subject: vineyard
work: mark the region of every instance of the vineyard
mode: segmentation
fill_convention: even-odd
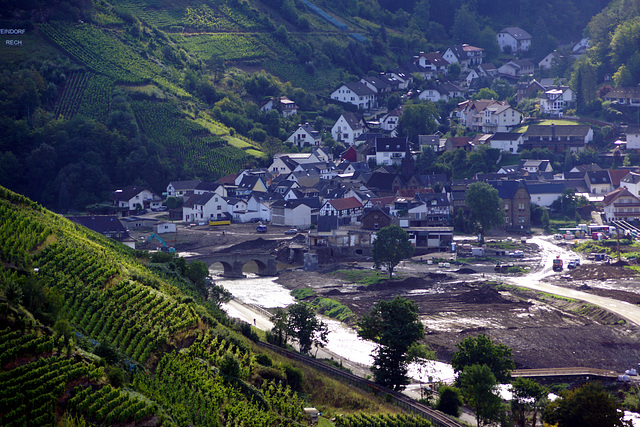
[[[216,135],[211,135],[209,130],[196,122],[182,115],[175,104],[166,102],[137,101],[132,103],[132,107],[141,126],[147,137],[165,146],[178,159],[182,161],[198,175],[215,179],[243,168],[245,164],[255,158],[250,154],[240,149],[228,145],[224,139]]]
[[[269,53],[269,51],[258,38],[252,35],[238,34],[207,34],[186,37],[179,35],[173,35],[174,40],[191,53],[196,55],[202,60],[207,61],[213,57],[217,57],[227,60],[246,60],[266,57]]]
[[[61,116],[68,119],[72,118],[79,110],[83,95],[91,76],[89,74],[82,71],[75,71],[67,79],[61,96],[54,110],[54,115],[57,119]]]
[[[338,427],[431,427],[432,423],[429,421],[417,416],[402,414],[398,415],[390,415],[386,414],[382,415],[355,414],[351,415],[341,416],[336,419],[335,426]]]
[[[109,110],[109,105],[111,101],[114,84],[113,80],[106,76],[98,75],[93,75],[90,79],[84,91],[83,97],[79,107],[78,113],[97,121],[104,122],[108,116]]]
[[[89,24],[74,24],[58,21],[40,24],[40,31],[48,38],[75,59],[95,72],[109,77],[118,82],[136,84],[152,81],[162,88],[169,90],[179,96],[189,96],[185,91],[167,80],[162,74],[161,67],[137,54],[112,34]]]
[[[35,330],[14,330],[7,328],[0,331],[0,375],[0,419],[3,426],[21,426],[28,425],[39,426],[55,424],[56,417],[55,410],[59,400],[67,400],[69,408],[89,419],[107,423],[131,421],[139,421],[150,416],[152,412],[152,406],[124,391],[98,384],[105,375],[104,368],[96,366],[89,362],[54,354],[55,340],[53,336],[49,336]],[[74,384],[85,384],[74,389]]]

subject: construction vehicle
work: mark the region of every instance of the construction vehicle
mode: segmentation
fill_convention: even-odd
[[[553,264],[552,267],[554,271],[562,271],[563,267],[563,260],[558,257],[553,260]]]
[[[155,233],[152,233],[147,240],[148,243],[154,239],[161,243],[163,246],[158,249],[164,252],[172,253],[176,252],[174,247],[169,247],[165,241],[159,236]]]

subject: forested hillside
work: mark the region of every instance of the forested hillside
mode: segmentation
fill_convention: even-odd
[[[506,26],[518,25],[534,35],[532,55],[537,61],[560,44],[580,40],[590,19],[608,3],[602,0],[552,0],[541,4],[531,1],[437,0],[348,0],[213,0],[203,1],[135,0],[9,1],[0,12],[1,28],[24,30],[24,34],[3,33],[0,45],[0,128],[0,183],[57,210],[80,209],[105,200],[113,190],[135,182],[161,192],[169,180],[190,178],[215,179],[246,166],[262,166],[274,152],[292,148],[282,143],[300,122],[310,122],[318,131],[335,122],[343,108],[324,100],[338,83],[394,69],[421,51],[442,51],[452,44],[472,42],[486,50],[488,62],[501,60],[495,33]],[[636,5],[630,0],[616,2],[589,26],[590,33],[610,31],[628,15],[614,10]],[[260,113],[261,102],[276,95],[286,95],[298,105],[300,114],[287,119],[275,111]],[[599,76],[611,68],[626,64],[627,51],[616,49],[611,66],[597,68]],[[634,76],[632,64],[618,74]],[[389,105],[396,104],[399,98],[390,96]]]
[[[22,196],[0,187],[0,318],[0,425],[51,425],[65,417],[67,425],[80,425],[84,422],[111,425],[214,425],[297,426],[304,419],[303,406],[323,396],[318,402],[333,410],[380,412],[381,408],[363,395],[322,377],[309,369],[302,370],[275,357],[256,352],[254,345],[237,331],[256,339],[249,325],[232,325],[218,307],[218,301],[204,291],[207,268],[203,263],[188,263],[169,254],[144,255],[103,237],[46,210]]]

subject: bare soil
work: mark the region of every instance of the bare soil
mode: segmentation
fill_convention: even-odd
[[[348,263],[324,265],[317,272],[305,272],[301,268],[281,271],[278,282],[289,289],[312,287],[319,296],[336,299],[360,316],[368,312],[377,301],[401,295],[415,301],[426,329],[425,342],[433,348],[440,360],[449,361],[456,344],[467,337],[485,334],[513,349],[514,359],[518,368],[545,368],[582,366],[623,371],[640,363],[640,328],[625,322],[616,316],[600,308],[556,298],[520,288],[499,285],[494,272],[495,262],[512,263],[525,269],[534,268],[539,262],[538,247],[532,243],[520,246],[525,258],[494,257],[490,255],[484,258],[459,258],[461,263],[445,273],[425,263],[408,263],[406,267],[398,269],[399,279],[389,280],[369,286],[359,286],[343,280],[337,269],[370,270],[371,263]],[[204,254],[216,251],[269,251],[277,255],[287,254],[288,243],[303,243],[304,236],[284,236],[285,227],[268,226],[268,234],[256,234],[254,224],[234,225],[222,228],[204,226],[180,227],[175,236],[162,237],[178,251]],[[593,262],[545,279],[554,284],[574,288],[634,304],[640,304],[640,281],[636,272],[622,266]],[[139,237],[149,236],[147,232],[137,233]]]

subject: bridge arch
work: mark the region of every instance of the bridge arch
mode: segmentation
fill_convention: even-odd
[[[262,254],[222,253],[196,257],[194,258],[204,262],[209,266],[216,263],[220,263],[224,268],[223,276],[231,278],[240,278],[245,277],[243,271],[244,265],[251,261],[255,262],[258,268],[257,274],[261,276],[273,276],[277,275],[276,262],[275,257],[269,253]]]

